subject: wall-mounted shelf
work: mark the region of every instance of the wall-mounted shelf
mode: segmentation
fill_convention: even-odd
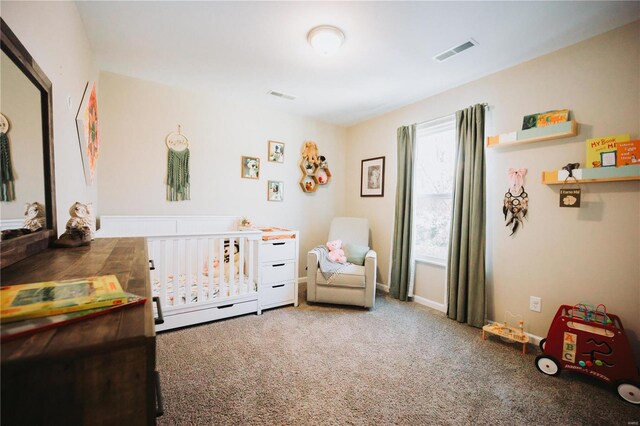
[[[640,181],[640,165],[633,165],[629,166],[577,169],[573,171],[579,183],[612,182],[613,181]],[[562,170],[555,170],[553,171],[543,171],[542,176],[542,183],[548,185],[563,184],[566,176],[566,171]],[[574,183],[573,178],[567,182]]]
[[[557,139],[572,137],[578,135],[578,123],[574,120],[569,121],[538,128],[534,128],[493,136],[487,138],[487,148],[503,147]]]

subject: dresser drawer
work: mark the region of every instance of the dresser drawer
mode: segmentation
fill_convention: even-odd
[[[268,264],[262,266],[262,284],[265,285],[276,283],[280,283],[286,281],[290,281],[296,279],[295,270],[295,262],[290,261],[288,262],[280,262]]]
[[[289,282],[287,283],[275,284],[267,286],[263,286],[261,290],[261,305],[263,308],[267,308],[279,306],[287,304],[294,304],[295,300],[294,299],[295,291],[294,282]]]
[[[262,242],[261,262],[271,262],[283,260],[295,259],[296,254],[295,251],[295,240],[274,240],[276,241]]]

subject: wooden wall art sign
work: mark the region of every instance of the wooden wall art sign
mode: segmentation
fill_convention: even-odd
[[[572,188],[570,189],[560,189],[559,196],[559,206],[564,207],[579,208],[581,199],[581,188]]]

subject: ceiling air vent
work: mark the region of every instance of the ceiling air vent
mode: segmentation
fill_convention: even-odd
[[[291,95],[275,91],[271,90],[266,93],[269,95],[289,100],[295,100],[296,98],[296,96]]]
[[[449,49],[433,57],[437,62],[442,62],[453,56],[458,54],[478,44],[474,39],[470,39],[464,43]]]

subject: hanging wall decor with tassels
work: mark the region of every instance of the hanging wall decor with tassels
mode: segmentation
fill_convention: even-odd
[[[166,144],[168,148],[167,179],[167,201],[179,201],[190,200],[190,184],[189,161],[190,154],[189,147],[189,141],[181,132],[181,126],[178,126],[178,132],[173,132],[168,135],[166,139]]]
[[[10,126],[8,120],[4,115],[0,113],[0,201],[13,201],[16,199],[13,169],[10,152],[9,141],[7,134]]]
[[[523,221],[527,214],[528,210],[528,195],[523,185],[527,169],[516,169],[510,168],[508,172],[510,186],[505,195],[503,206],[503,212],[507,227],[511,227],[511,232],[510,236],[515,234],[518,229],[524,225]]]

